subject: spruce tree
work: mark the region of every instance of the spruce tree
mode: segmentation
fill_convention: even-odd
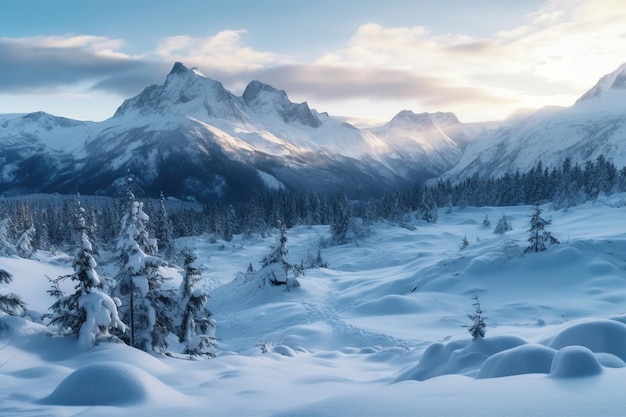
[[[169,256],[173,250],[173,243],[174,237],[172,224],[165,206],[165,197],[162,191],[160,194],[159,207],[156,223],[155,232],[155,237],[157,240],[159,250]]]
[[[175,293],[172,289],[166,289],[163,285],[166,279],[159,273],[159,268],[167,263],[157,256],[158,249],[156,240],[149,235],[147,224],[149,219],[147,215],[143,210],[143,204],[137,201],[132,191],[132,181],[129,177],[126,195],[126,206],[118,241],[117,246],[121,267],[117,277],[117,283],[116,292],[127,307],[122,310],[122,318],[130,328],[130,334],[121,336],[132,346],[147,351],[164,352],[168,345],[167,339],[170,334],[175,332],[174,316],[177,307]]]
[[[0,256],[14,256],[17,252],[15,246],[11,241],[10,234],[11,236],[12,222],[8,216],[0,221]]]
[[[347,242],[347,235],[350,224],[350,204],[345,193],[341,191],[337,192],[333,206],[333,215],[330,230],[332,235],[331,239],[334,244],[343,244]]]
[[[528,240],[530,244],[524,251],[524,253],[531,252],[541,252],[547,250],[547,245],[559,244],[560,242],[557,238],[553,237],[551,233],[545,230],[546,226],[551,224],[551,221],[542,218],[541,215],[542,211],[538,204],[533,209],[533,213],[530,217],[530,229],[528,230],[529,236]]]
[[[425,186],[421,196],[420,206],[419,206],[421,213],[421,219],[429,223],[436,223],[438,219],[438,209],[433,193],[431,189]]]
[[[280,229],[280,235],[277,243],[269,254],[265,255],[261,262],[261,269],[255,274],[262,283],[268,283],[277,286],[286,285],[288,289],[299,287],[300,284],[296,277],[304,271],[297,265],[293,265],[288,262],[286,258],[289,252],[286,246],[287,238],[284,224],[280,221],[279,225]]]
[[[85,219],[85,211],[78,197],[73,217],[74,231],[77,246],[77,250],[72,265],[74,270],[73,274],[53,280],[54,286],[50,293],[58,299],[51,307],[52,312],[49,324],[56,326],[60,334],[69,335],[79,334],[79,343],[85,347],[93,346],[98,340],[108,338],[110,329],[115,328],[125,332],[126,326],[119,318],[117,309],[119,302],[102,291],[102,285],[96,269],[97,264],[94,257],[93,247],[88,235],[88,228]],[[72,294],[65,296],[60,290],[58,285],[60,281],[69,277],[75,284],[75,290]]]
[[[179,342],[184,344],[184,349],[183,353],[193,356],[200,356],[215,357],[218,349],[215,336],[216,322],[211,317],[211,312],[205,307],[209,297],[207,293],[197,288],[197,285],[200,280],[200,271],[195,267],[196,257],[188,249],[184,254],[184,267],[183,278],[179,292],[179,301],[182,311],[178,333]]]
[[[489,219],[487,214],[486,214],[484,219],[482,223],[483,226],[486,227],[490,227],[491,225],[491,223]]]
[[[494,234],[500,234],[500,235],[512,230],[512,227],[510,223],[507,219],[505,214],[503,214],[499,221],[494,229]]]
[[[1,311],[9,315],[20,316],[24,314],[26,309],[26,305],[18,295],[11,293],[7,294],[0,294],[0,311]],[[10,284],[12,281],[12,277],[10,273],[3,269],[0,269],[0,284]]]
[[[470,334],[471,334],[474,341],[480,338],[484,338],[486,332],[486,328],[485,317],[483,317],[483,313],[480,302],[477,296],[473,297],[474,303],[472,304],[474,308],[474,312],[467,317],[472,320],[473,324],[471,326],[467,326]]]

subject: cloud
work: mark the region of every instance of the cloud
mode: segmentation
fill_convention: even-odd
[[[208,37],[174,36],[161,39],[149,50],[140,55],[126,54],[124,40],[93,36],[0,38],[0,93],[72,91],[107,91],[127,97],[152,84],[161,83],[175,61],[182,61],[189,67],[198,66],[204,74],[224,83],[227,88],[240,91],[253,78],[285,90],[293,98],[318,102],[321,111],[328,104],[366,102],[411,105],[418,111],[447,110],[471,115],[477,111],[496,117],[513,112],[516,107],[534,108],[549,104],[570,105],[602,76],[626,61],[625,37],[626,3],[621,0],[548,0],[534,13],[525,17],[523,24],[486,36],[479,37],[464,33],[435,34],[425,26],[388,27],[375,23],[362,24],[342,46],[313,58],[286,55],[273,51],[259,51],[248,45],[246,30],[225,30]]]
[[[270,65],[280,65],[293,62],[293,60],[278,54],[267,52],[257,51],[244,44],[245,30],[224,30],[213,36],[200,38],[185,36],[175,36],[162,39],[159,43],[155,52],[157,56],[164,60],[185,62],[189,66],[199,66],[203,71],[225,72],[243,72],[260,69]]]
[[[320,100],[341,100],[364,99],[381,100],[412,99],[436,106],[440,106],[454,102],[501,102],[506,101],[487,89],[468,87],[455,84],[454,80],[432,75],[423,75],[409,70],[389,68],[372,68],[324,65],[306,65],[274,67],[250,73],[250,76],[283,89],[289,93]]]
[[[148,73],[151,65],[141,59],[124,54],[118,50],[123,46],[123,42],[119,40],[90,36],[58,37],[0,38],[0,92],[7,93],[26,92],[30,93],[58,91],[65,90],[79,84],[93,84],[116,75],[123,77],[129,74]]]

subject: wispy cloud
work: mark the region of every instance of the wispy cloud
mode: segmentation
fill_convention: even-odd
[[[225,30],[213,36],[202,38],[197,38],[186,36],[174,36],[163,39],[159,42],[155,54],[163,60],[176,61],[184,61],[187,65],[201,67],[204,71],[227,72],[233,73],[246,72],[261,69],[266,67],[293,63],[293,60],[279,54],[254,50],[245,44],[246,30]]]
[[[90,36],[67,36],[58,37],[0,38],[0,92],[7,93],[25,92],[30,93],[47,93],[64,90],[76,85],[93,85],[114,75],[123,77],[129,74],[148,71],[149,64],[140,57],[129,56],[120,51],[124,43],[120,40]]]
[[[106,91],[128,96],[151,84],[160,83],[175,61],[198,67],[206,74],[221,81],[229,88],[240,88],[253,78],[276,86],[299,98],[316,101],[321,106],[355,101],[392,106],[397,102],[418,110],[448,110],[470,115],[480,108],[481,116],[501,117],[519,107],[536,107],[548,104],[570,104],[601,76],[626,61],[626,25],[626,3],[621,0],[549,0],[520,26],[507,29],[486,37],[476,37],[461,33],[436,34],[426,27],[386,27],[376,23],[363,23],[341,47],[311,59],[256,49],[250,46],[246,30],[225,30],[208,37],[172,36],[158,40],[152,50],[135,56],[125,52],[124,40],[95,36],[74,36],[15,38],[0,38],[0,94],[23,92],[29,93],[62,91],[79,86],[85,91]]]

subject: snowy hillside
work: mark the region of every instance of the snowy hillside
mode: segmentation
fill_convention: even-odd
[[[567,158],[576,163],[582,164],[603,155],[619,167],[626,165],[626,81],[626,64],[605,76],[573,105],[565,108],[555,107],[548,107],[538,111],[527,118],[512,125],[483,133],[468,145],[456,166],[444,174],[443,178],[456,178],[470,176],[477,173],[483,176],[501,175],[507,172],[526,171],[533,167],[540,159],[545,167],[559,165]]]
[[[307,269],[297,288],[262,286],[241,276],[251,262],[255,270],[279,236],[237,236],[229,243],[207,236],[180,238],[176,245],[191,247],[202,265],[202,286],[212,294],[208,306],[216,320],[220,355],[215,359],[194,361],[144,353],[121,344],[103,344],[87,350],[79,349],[76,338],[50,336],[48,328],[20,318],[0,316],[0,386],[0,412],[1,416],[66,415],[115,416],[135,415],[296,416],[599,416],[623,416],[626,412],[622,397],[626,365],[626,230],[623,226],[626,195],[620,194],[558,212],[543,206],[545,216],[553,221],[546,228],[562,242],[542,253],[527,253],[530,206],[469,208],[440,213],[437,224],[410,219],[403,228],[384,223],[372,225],[367,235],[346,245],[323,247],[321,253],[329,268]],[[14,276],[12,284],[0,286],[0,294],[14,292],[23,296],[33,317],[45,312],[51,303],[46,275],[52,277],[71,272],[70,257],[38,251],[36,260],[0,257],[0,267]],[[328,226],[297,227],[287,231],[288,260],[295,264],[317,252],[320,238],[329,238]],[[468,331],[475,295],[479,298],[487,325],[485,338],[472,341]],[[498,236],[493,228],[504,214],[514,229]],[[164,271],[178,285],[181,270],[169,266]],[[100,275],[112,274],[113,264],[101,266]],[[492,225],[483,225],[486,216]]]
[[[160,191],[180,199],[206,202],[218,199],[236,201],[249,199],[252,190],[303,190],[330,193],[342,188],[352,197],[367,198],[398,189],[405,189],[442,173],[456,162],[465,143],[475,135],[473,129],[464,125],[452,114],[439,113],[424,117],[407,118],[400,129],[395,121],[375,132],[360,129],[310,108],[307,103],[292,103],[285,92],[258,81],[251,81],[241,96],[233,94],[219,82],[205,76],[196,68],[190,69],[176,62],[162,85],[152,85],[136,96],[125,100],[112,118],[100,123],[79,122],[42,113],[0,116],[0,159],[3,163],[0,173],[0,192],[15,194],[34,192],[51,192],[116,195],[128,172],[136,174],[138,183],[148,196],[156,197]]]
[[[383,126],[370,129],[371,133],[380,138],[394,150],[393,157],[401,160],[405,158],[413,158],[416,164],[420,164],[432,172],[442,172],[452,167],[457,163],[464,148],[477,134],[474,129],[460,122],[454,114],[441,112],[416,114],[408,109],[399,113],[389,122]]]

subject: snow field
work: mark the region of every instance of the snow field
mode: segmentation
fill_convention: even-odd
[[[302,286],[287,292],[284,287],[264,287],[234,279],[252,263],[255,269],[279,235],[212,243],[207,237],[181,239],[177,244],[191,246],[203,267],[203,285],[210,293],[209,308],[215,316],[221,355],[211,360],[193,361],[150,355],[120,344],[101,344],[89,350],[79,348],[75,338],[50,337],[41,325],[10,317],[0,317],[0,386],[11,387],[0,394],[0,414],[8,416],[89,414],[109,416],[135,414],[165,415],[266,416],[529,416],[617,416],[626,414],[622,398],[626,356],[625,280],[626,236],[623,193],[594,204],[588,203],[561,213],[544,208],[544,217],[553,217],[549,229],[562,243],[542,253],[523,255],[531,207],[470,208],[445,214],[442,208],[437,225],[414,221],[415,231],[381,223],[373,226],[368,237],[344,246],[321,248],[330,269],[311,269],[298,278]],[[38,253],[39,261],[0,257],[0,265],[14,276],[13,283],[0,290],[21,294],[32,312],[44,312],[51,303],[45,274],[51,277],[70,272],[70,265],[62,259]],[[296,263],[317,251],[319,239],[328,235],[328,227],[297,227],[287,232],[288,261]],[[473,343],[467,330],[474,295],[479,297],[487,323],[486,338]],[[493,227],[504,212],[514,229],[500,236],[493,234]],[[79,388],[102,382],[106,384],[84,395],[75,395]],[[181,279],[175,268],[167,269],[176,287]],[[464,235],[470,243],[466,249],[459,249]],[[486,213],[493,226],[481,226]]]

